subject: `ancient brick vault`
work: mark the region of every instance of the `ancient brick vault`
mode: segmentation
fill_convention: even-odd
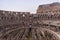
[[[34,14],[30,14],[30,12],[18,12],[10,11],[6,11],[0,10],[0,40],[60,40],[60,14],[58,13],[59,14],[52,13],[54,14],[50,13],[40,13]]]

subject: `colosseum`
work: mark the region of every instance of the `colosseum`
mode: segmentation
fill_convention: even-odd
[[[29,12],[20,12],[10,11],[0,10],[0,40],[60,40],[60,3],[53,3],[49,4],[39,5],[39,8],[38,6],[36,14],[32,14]]]

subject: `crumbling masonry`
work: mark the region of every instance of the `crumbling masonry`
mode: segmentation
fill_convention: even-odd
[[[30,14],[30,12],[18,12],[10,11],[6,11],[0,10],[0,40],[60,40],[60,38],[58,34],[60,33],[60,14],[58,13],[54,14],[56,13],[53,14],[49,13],[42,13]],[[56,22],[57,22],[57,23],[56,24]]]

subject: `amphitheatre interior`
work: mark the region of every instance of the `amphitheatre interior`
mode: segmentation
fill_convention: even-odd
[[[59,8],[60,8],[60,4],[59,3],[52,3],[53,4],[41,5],[38,7],[36,14],[32,14],[30,12],[14,12],[14,11],[5,11],[5,10],[0,10],[0,40],[60,40],[60,9]],[[46,8],[48,8],[46,9]],[[48,5],[48,6],[47,6]],[[41,8],[40,7],[41,7]],[[40,9],[39,9],[40,8]],[[52,9],[53,8],[53,9]],[[55,9],[55,10],[54,10]]]

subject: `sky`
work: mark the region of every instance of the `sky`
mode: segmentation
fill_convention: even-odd
[[[60,0],[0,0],[0,10],[2,10],[13,11],[26,12],[36,13],[36,11],[39,5],[48,4],[55,2],[59,2],[60,4]]]

